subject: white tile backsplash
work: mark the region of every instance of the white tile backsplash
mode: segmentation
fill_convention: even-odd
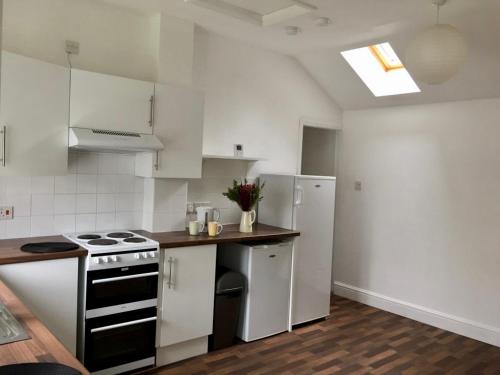
[[[56,176],[55,179],[55,193],[58,194],[73,194],[77,192],[77,175],[75,174],[68,174],[70,175],[62,176]]]
[[[53,194],[54,192],[54,184],[55,178],[52,176],[33,176],[31,179],[31,193],[34,194]]]
[[[113,194],[98,194],[97,197],[97,213],[112,213],[114,214],[116,210],[115,199],[115,195]]]
[[[42,236],[51,235],[55,234],[54,225],[54,215],[46,215],[44,216],[31,216],[31,229],[30,227],[31,236]]]
[[[96,231],[96,214],[77,214],[76,217],[76,232]]]
[[[45,216],[54,214],[54,194],[32,194],[31,199],[31,216]]]
[[[97,193],[114,193],[115,191],[115,187],[116,175],[110,175],[106,174],[108,175],[98,175],[97,180]]]
[[[72,214],[62,215],[57,215],[57,213],[54,217],[54,231],[59,234],[62,233],[71,233],[76,231],[76,215]]]
[[[10,194],[12,193],[7,193],[4,198],[3,205],[14,206],[13,213],[15,217],[25,217],[31,215],[31,194],[27,193],[17,194],[19,193]]]
[[[31,233],[30,232],[30,216],[24,217],[14,217],[14,220],[5,221],[5,238],[29,237]]]
[[[54,199],[54,212],[56,215],[67,214],[76,214],[76,194],[55,194]]]
[[[115,225],[115,218],[116,214],[114,212],[112,213],[98,213],[96,216],[96,227],[100,228],[102,230],[112,230],[119,227]]]
[[[11,176],[13,177],[8,177],[7,181],[7,185],[6,193],[9,194],[30,194],[31,192],[31,177],[17,176]]]
[[[84,175],[83,174],[79,174],[78,176],[77,174],[77,193],[80,194],[85,194],[96,193],[97,191],[97,175],[88,174]]]
[[[135,155],[129,154],[78,152],[69,152],[68,176],[0,177],[0,205],[14,205],[14,220],[0,221],[0,239],[21,237],[38,236],[85,231],[142,228],[144,193],[144,178],[135,177]]]

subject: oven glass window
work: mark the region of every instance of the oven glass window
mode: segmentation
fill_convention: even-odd
[[[155,356],[155,343],[156,321],[151,318],[155,318],[157,313],[156,308],[150,308],[131,312],[90,319],[86,321],[85,354],[85,366],[91,372],[114,367]]]
[[[88,272],[87,285],[87,310],[135,302],[157,298],[158,290],[158,264],[148,264],[144,265],[95,271]]]

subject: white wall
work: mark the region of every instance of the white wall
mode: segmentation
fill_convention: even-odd
[[[134,176],[135,166],[135,156],[126,154],[95,153],[85,152],[70,152],[68,175],[62,176],[28,176],[0,177],[0,206],[14,206],[14,220],[0,221],[0,239],[7,238],[38,236],[87,231],[140,228],[143,206],[143,193],[144,179]]]
[[[146,80],[155,80],[157,69],[160,17],[142,14],[90,0],[5,0],[3,19],[3,48],[9,51],[61,65],[67,66],[65,50],[65,39],[80,41],[80,55],[72,57],[73,66],[82,69]]]
[[[334,265],[334,278],[338,284],[336,291],[374,299],[373,293],[407,304],[413,304],[435,317],[444,317],[445,327],[500,345],[500,300],[497,295],[500,282],[500,157],[498,141],[500,137],[500,99],[344,112],[344,129],[340,133],[339,166]],[[362,191],[354,191],[354,180],[362,181]],[[458,328],[452,328],[453,321],[460,323]]]
[[[268,162],[256,164],[256,171],[296,173],[297,167],[299,128],[300,119],[305,116],[341,128],[341,110],[309,75],[295,59],[210,33],[197,28],[195,34],[194,84],[206,91],[203,154],[232,155],[235,142],[244,144],[246,155],[268,158]]]

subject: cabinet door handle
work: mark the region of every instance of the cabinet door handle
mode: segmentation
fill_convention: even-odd
[[[153,94],[150,98],[149,103],[150,101],[150,113],[149,126],[152,127],[153,127],[154,121],[154,105],[155,99]]]
[[[175,286],[172,280],[172,276],[174,259],[171,257],[168,258],[169,270],[169,274],[168,278],[167,283],[168,288],[171,289],[175,287]]]
[[[4,126],[0,128],[0,133],[2,137],[2,152],[0,160],[0,165],[3,167],[7,166],[6,165],[6,126]]]
[[[159,151],[156,151],[154,167],[157,172],[159,169],[159,162],[160,160]]]

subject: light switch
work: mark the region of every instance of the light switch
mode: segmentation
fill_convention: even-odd
[[[0,207],[0,220],[12,220],[13,218],[13,206],[2,206],[4,207]]]
[[[357,191],[361,191],[362,189],[362,182],[360,181],[355,181],[354,185],[354,189]]]

